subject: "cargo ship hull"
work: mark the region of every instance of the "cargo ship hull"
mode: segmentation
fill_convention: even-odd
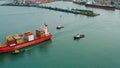
[[[1,48],[0,49],[0,53],[2,53],[12,51],[16,49],[24,48],[24,47],[32,45],[38,43],[48,40],[52,38],[52,34],[49,34],[41,38],[35,37],[35,39],[31,41],[28,41],[24,40],[23,43],[15,45],[16,46],[8,46],[7,43],[1,44],[4,46],[6,46]]]
[[[115,7],[109,6],[105,6],[92,4],[85,4],[86,7],[91,7],[104,9],[109,10],[115,10]]]

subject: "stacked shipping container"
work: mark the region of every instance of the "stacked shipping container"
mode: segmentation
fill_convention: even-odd
[[[24,32],[24,38],[23,40],[22,35],[18,34],[14,34],[12,35],[6,36],[6,41],[7,45],[11,46],[15,46],[16,44],[20,44],[24,42],[25,40],[28,41],[33,41],[34,40],[34,36],[32,31],[26,31],[28,32]],[[47,25],[45,25],[45,26],[37,30],[36,31],[36,37],[41,38],[47,36],[49,34]],[[0,43],[0,48],[2,46]]]
[[[45,36],[45,32],[44,29],[39,29],[37,30],[36,31],[36,36],[40,38]]]
[[[32,32],[33,31],[28,31],[24,33],[24,37],[25,36],[24,38],[28,41],[30,41],[34,40],[34,36]]]
[[[16,44],[19,44],[23,42],[22,36],[21,38],[19,34],[15,34],[11,36],[15,39]]]
[[[15,39],[11,36],[6,36],[6,41],[9,46],[13,46],[17,44],[15,44]]]

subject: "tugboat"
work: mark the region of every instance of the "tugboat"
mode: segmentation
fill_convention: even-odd
[[[57,26],[56,29],[60,29],[65,27],[64,26]]]
[[[25,50],[20,50],[16,49],[16,50],[11,51],[11,54],[16,55],[14,54],[19,54],[25,52]]]
[[[82,0],[73,0],[73,3],[81,5],[85,5],[86,3],[86,1]]]
[[[77,39],[83,38],[86,36],[82,34],[78,34],[72,38]]]

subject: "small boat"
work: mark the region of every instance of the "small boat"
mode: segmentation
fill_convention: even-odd
[[[78,35],[74,36],[74,39],[78,39],[83,38],[86,36],[82,34],[77,34]]]
[[[60,29],[65,27],[64,26],[57,26],[56,29]]]
[[[73,0],[73,3],[81,5],[85,5],[86,3],[86,1],[82,0]]]
[[[18,54],[24,52],[25,52],[25,50],[21,50],[15,49],[17,50],[11,51],[11,54]]]

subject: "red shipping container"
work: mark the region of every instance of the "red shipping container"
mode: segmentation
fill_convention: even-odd
[[[40,38],[45,36],[45,31],[43,29],[39,29],[37,30],[36,31],[36,36]]]
[[[8,45],[15,44],[15,39],[11,36],[6,36],[6,41]]]
[[[26,36],[28,36],[33,35],[32,31],[28,31],[23,34]]]

